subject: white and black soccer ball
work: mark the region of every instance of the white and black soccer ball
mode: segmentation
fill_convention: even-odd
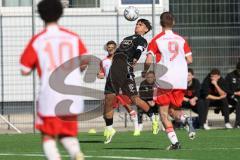
[[[132,6],[127,6],[129,7],[125,8],[124,13],[124,17],[129,21],[135,21],[139,16],[139,11],[136,7]]]

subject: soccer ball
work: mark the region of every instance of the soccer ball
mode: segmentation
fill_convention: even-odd
[[[139,11],[136,7],[132,6],[128,6],[130,7],[125,8],[124,13],[124,17],[129,21],[135,21],[139,16]]]

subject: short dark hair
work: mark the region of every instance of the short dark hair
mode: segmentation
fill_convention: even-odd
[[[43,0],[39,2],[37,6],[38,10],[38,14],[39,13],[42,20],[46,23],[53,22],[57,22],[59,18],[60,18],[63,13],[63,8],[62,4],[60,0]]]
[[[193,76],[194,74],[194,72],[192,68],[188,68],[188,72],[192,74]]]
[[[213,68],[210,73],[210,75],[220,75],[221,73],[219,69],[215,68]]]
[[[148,30],[145,34],[149,32],[152,28],[151,23],[146,19],[139,19],[137,22],[137,23],[140,22],[144,23],[148,29]]]
[[[106,45],[107,46],[111,44],[115,45],[116,46],[117,46],[116,42],[112,40],[111,40],[107,42]]]
[[[170,12],[163,12],[160,17],[160,23],[162,27],[167,27],[172,28],[174,25],[175,19],[172,13]]]
[[[155,72],[151,70],[147,72],[146,75],[152,74],[155,75]]]

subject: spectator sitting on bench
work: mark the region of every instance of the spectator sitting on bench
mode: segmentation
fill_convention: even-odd
[[[154,71],[148,71],[146,74],[145,79],[140,83],[139,92],[140,98],[149,104],[152,108],[152,110],[154,114],[151,118],[152,120],[152,132],[154,135],[158,134],[159,130],[159,107],[153,100],[153,88],[155,84],[156,79]],[[134,131],[134,136],[138,136],[140,135],[140,131],[142,131],[143,127],[143,115],[145,112],[141,109],[138,106],[137,108],[138,114],[137,112],[138,118],[138,129]],[[136,126],[135,128],[137,128]]]
[[[240,128],[240,61],[239,61],[236,66],[236,69],[233,71],[227,74],[227,75],[225,79],[228,89],[227,97],[229,104],[233,106],[236,110],[236,118],[234,127],[236,128]]]
[[[200,92],[201,98],[203,98],[205,102],[203,111],[204,109],[203,115],[204,123],[203,128],[207,130],[210,129],[210,128],[206,122],[209,106],[215,106],[220,108],[224,117],[225,124],[225,128],[230,129],[232,128],[231,124],[229,122],[229,105],[226,96],[227,91],[226,84],[225,80],[221,77],[220,71],[217,69],[212,69],[211,71],[204,80],[202,84]]]
[[[199,80],[194,77],[194,73],[193,69],[189,68],[188,71],[188,77],[187,79],[188,83],[187,90],[185,92],[184,99],[182,103],[182,108],[189,109],[190,109],[194,112],[198,114],[199,114],[199,125],[202,129],[203,127],[204,120],[203,118],[203,114],[204,104],[203,99],[200,99],[200,90],[201,86]]]

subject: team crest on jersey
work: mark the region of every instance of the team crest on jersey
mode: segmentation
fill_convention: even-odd
[[[133,84],[129,84],[128,86],[130,90],[130,92],[132,92],[133,94],[134,90],[134,85]]]
[[[128,48],[129,48],[133,45],[133,41],[131,40],[124,40],[121,42],[121,46],[120,44],[121,48],[125,49]]]

